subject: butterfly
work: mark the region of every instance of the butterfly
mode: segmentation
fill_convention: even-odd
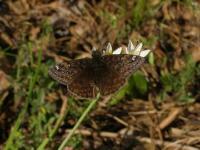
[[[122,47],[119,48],[112,52],[112,47],[109,43],[106,50],[102,52],[95,50],[92,53],[92,58],[88,58],[73,60],[58,64],[53,67],[49,69],[49,75],[54,79],[60,83],[67,86],[67,90],[71,96],[79,98],[95,98],[99,92],[102,96],[106,96],[114,93],[117,91],[125,84],[127,79],[143,64],[145,60],[145,56],[151,51],[149,50],[142,50],[142,43],[138,44],[135,48],[131,41],[129,41],[128,47],[123,51]]]

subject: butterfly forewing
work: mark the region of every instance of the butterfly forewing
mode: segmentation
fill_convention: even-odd
[[[66,85],[67,85],[71,82],[73,81],[74,77],[78,75],[78,73],[85,69],[81,67],[82,62],[88,61],[87,59],[85,60],[73,61],[69,61],[62,63],[58,64],[54,67],[49,70],[49,75],[54,79],[60,83]]]
[[[69,95],[80,98],[92,98],[96,96],[97,94],[97,89],[94,82],[93,78],[93,74],[92,71],[89,66],[92,62],[92,59],[86,58],[84,59],[74,60],[62,63],[59,64],[49,70],[49,73],[52,78],[56,80],[60,83],[66,85],[68,89]]]
[[[101,95],[107,95],[115,92],[121,88],[125,83],[127,78],[143,64],[144,60],[144,58],[137,56],[130,55],[124,54],[120,54],[122,55],[106,55],[102,57],[102,61],[105,65],[104,70],[105,71],[101,73],[99,78],[95,81],[100,91]]]

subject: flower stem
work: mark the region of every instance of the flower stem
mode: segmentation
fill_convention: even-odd
[[[93,100],[91,102],[87,108],[85,110],[77,122],[73,128],[61,144],[58,149],[59,150],[63,150],[64,147],[68,142],[73,135],[76,130],[80,125],[85,118],[86,116],[89,112],[94,106],[98,100],[100,96],[99,93],[96,98]]]

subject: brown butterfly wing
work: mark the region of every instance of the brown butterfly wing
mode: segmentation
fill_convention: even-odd
[[[94,98],[100,90],[101,95],[108,95],[116,92],[119,88],[125,84],[127,78],[143,64],[144,58],[137,56],[123,54],[120,55],[107,55],[100,58],[100,62],[93,59],[83,59],[65,62],[57,65],[53,68],[49,70],[50,76],[57,81],[62,84],[67,85],[70,95],[81,98]]]
[[[71,96],[73,96],[77,98],[95,98],[98,92],[97,88],[94,82],[93,77],[92,78],[90,71],[91,73],[91,70],[87,70],[87,67],[86,69],[80,72],[80,74],[79,74],[74,78],[73,82],[71,82],[68,86],[68,91],[69,91]]]
[[[113,93],[120,89],[125,83],[128,77],[140,67],[144,62],[144,58],[140,57],[141,56],[136,56],[124,54],[120,54],[122,55],[106,55],[102,57],[102,62],[105,64],[104,71],[100,73],[99,74],[98,78],[95,81],[100,91],[101,95],[105,96]]]
[[[94,81],[90,74],[87,66],[90,64],[91,64],[91,59],[87,58],[89,59],[84,59],[74,60],[59,64],[49,70],[49,75],[54,79],[60,83],[66,85],[67,85],[68,90],[70,95],[73,96],[80,98],[92,98],[96,96],[97,94],[96,85],[95,87]]]

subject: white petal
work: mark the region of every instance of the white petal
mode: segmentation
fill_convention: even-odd
[[[122,50],[122,54],[129,54],[129,52],[127,48],[128,47],[123,47]]]
[[[142,50],[142,48],[143,44],[141,43],[139,43],[134,50],[134,51],[131,52],[131,54],[135,55],[139,55],[141,50]]]
[[[109,42],[106,49],[106,53],[111,54],[112,54],[112,47],[110,43]]]
[[[129,40],[128,49],[128,51],[130,51],[134,50],[135,46],[133,44],[131,40]]]
[[[144,50],[140,52],[139,56],[144,57],[146,57],[149,53],[151,50],[147,49],[148,50]]]
[[[117,49],[113,51],[113,54],[121,54],[122,50],[122,47],[121,47],[117,48]]]

